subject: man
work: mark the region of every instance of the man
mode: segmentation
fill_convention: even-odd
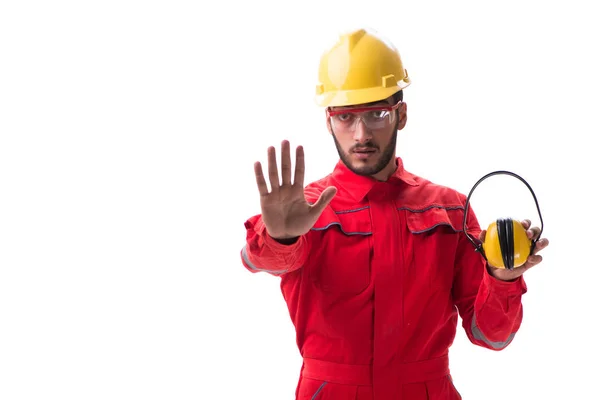
[[[331,174],[304,187],[304,155],[301,145],[295,151],[296,162],[293,180],[289,141],[283,141],[281,147],[281,171],[277,165],[274,147],[268,149],[269,192],[260,162],[254,165],[262,213],[246,220],[247,242],[241,252],[242,263],[252,272],[265,272],[281,278],[282,292],[295,328],[303,362],[296,392],[296,399],[356,399],[360,400],[419,399],[460,399],[449,372],[448,351],[456,334],[458,315],[462,317],[464,330],[473,344],[500,351],[511,342],[522,321],[521,296],[527,291],[522,274],[542,260],[536,253],[548,245],[548,239],[539,239],[533,254],[522,267],[510,270],[490,267],[465,234],[483,241],[485,237],[471,208],[467,216],[467,233],[461,231],[466,197],[454,190],[438,185],[405,170],[401,158],[396,156],[396,136],[407,122],[407,108],[402,95],[410,81],[396,48],[373,31],[358,30],[345,35],[321,58],[316,102],[326,108],[326,123],[341,159]],[[536,238],[540,231],[527,220],[522,222],[529,238]]]

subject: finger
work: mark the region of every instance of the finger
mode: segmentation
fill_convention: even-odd
[[[533,252],[533,254],[536,254],[543,249],[548,246],[549,242],[549,240],[545,238],[542,238],[537,242]]]
[[[527,264],[530,266],[533,266],[538,264],[541,263],[541,262],[543,258],[541,255],[530,255],[527,260]]]
[[[294,178],[294,185],[303,188],[304,186],[304,174],[305,170],[304,153],[302,145],[296,148],[296,160]]]
[[[281,145],[281,165],[282,181],[282,185],[287,185],[291,184],[291,166],[290,149],[290,145],[289,141],[283,140]]]
[[[535,240],[540,235],[541,231],[542,230],[538,227],[534,227],[532,228],[527,230],[527,235],[529,239]]]
[[[531,225],[531,221],[528,219],[524,219],[526,220],[521,221],[521,225],[527,230]]]
[[[254,165],[255,176],[258,189],[259,192],[261,196],[264,196],[268,194],[268,188],[263,174],[262,167],[260,162],[256,162]]]
[[[311,212],[315,213],[318,215],[320,215],[334,197],[337,192],[337,188],[330,186],[324,190],[321,194],[319,198],[316,202],[311,208]]]
[[[279,179],[277,167],[276,156],[274,147],[268,147],[268,169],[270,185],[272,190],[279,188]]]
[[[535,264],[531,264],[528,262],[527,262],[522,266],[517,269],[521,272],[521,276],[522,275],[527,271],[533,267],[535,266]]]

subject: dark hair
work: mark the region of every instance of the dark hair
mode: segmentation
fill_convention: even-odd
[[[393,96],[393,98],[394,104],[398,102],[403,100],[403,90],[399,90],[401,91],[395,93]]]
[[[392,100],[394,105],[395,104],[403,100],[403,91],[401,90],[392,95]],[[369,106],[377,104],[383,102],[388,101],[389,97],[384,99],[370,102],[363,104],[365,106]]]

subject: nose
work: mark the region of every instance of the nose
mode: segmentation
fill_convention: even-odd
[[[371,133],[362,119],[363,118],[358,118],[356,124],[355,123],[354,138],[355,142],[361,143],[365,143],[371,139],[372,137]]]

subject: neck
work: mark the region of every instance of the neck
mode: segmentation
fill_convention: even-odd
[[[387,181],[391,175],[392,176],[395,173],[398,167],[396,161],[396,159],[395,154],[390,161],[386,166],[385,168],[384,168],[376,174],[371,177],[379,181]]]

